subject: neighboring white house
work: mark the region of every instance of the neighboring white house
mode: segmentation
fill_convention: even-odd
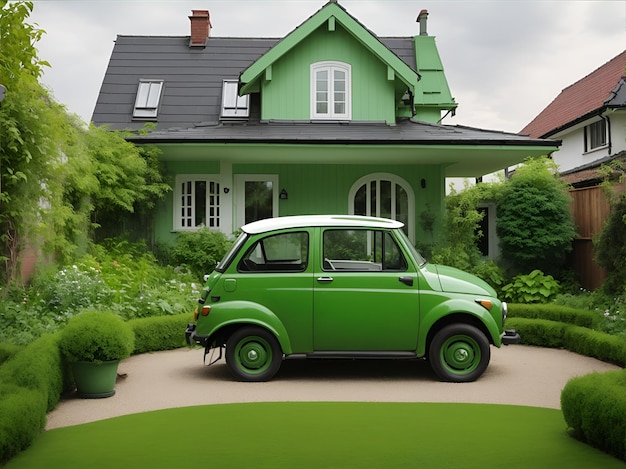
[[[561,175],[576,188],[595,184],[592,174],[588,172],[605,162],[626,155],[626,50],[588,75],[564,89],[548,106],[519,132],[523,135],[528,135],[534,138],[550,138],[563,141],[559,151],[553,154],[554,161],[559,165]]]

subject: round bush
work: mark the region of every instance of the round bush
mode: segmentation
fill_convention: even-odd
[[[130,326],[117,316],[109,312],[103,312],[89,311],[72,318],[66,327],[62,330],[59,344],[59,348],[64,358],[69,362],[86,361],[100,363],[105,361],[120,360],[129,357],[134,347],[134,334]]]

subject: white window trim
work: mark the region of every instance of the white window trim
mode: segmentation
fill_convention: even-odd
[[[279,177],[275,174],[237,174],[234,176],[235,194],[235,203],[234,207],[236,226],[238,229],[245,224],[245,183],[249,181],[271,181],[273,186],[272,203],[272,217],[279,217]]]
[[[221,115],[222,118],[245,118],[249,117],[249,95],[239,96],[238,93],[238,80],[223,80],[222,92]],[[230,89],[234,87],[234,90]]]
[[[408,201],[408,220],[407,225],[408,236],[411,242],[415,244],[415,197],[411,185],[404,179],[394,174],[388,173],[372,173],[358,179],[351,187],[348,198],[349,214],[354,216],[354,199],[358,190],[365,184],[368,184],[368,192],[370,182],[375,180],[378,184],[378,194],[379,192],[380,180],[385,180],[402,187],[407,195]],[[371,207],[370,197],[367,197],[366,202],[367,212],[375,216],[380,213],[380,198],[377,198],[377,207]],[[391,201],[392,216],[395,216],[395,191],[392,191],[392,203]]]
[[[311,120],[321,120],[325,119],[342,120],[351,120],[352,116],[351,69],[351,65],[346,63],[333,61],[325,61],[311,64],[310,71],[310,107]],[[346,112],[340,114],[334,113],[334,88],[333,71],[337,69],[346,72],[346,81],[345,100]],[[318,113],[317,110],[316,94],[317,90],[316,85],[316,72],[327,69],[328,73],[328,113]]]
[[[222,187],[220,178],[215,175],[199,174],[180,174],[175,176],[175,187],[173,193],[174,198],[173,211],[173,231],[197,231],[202,226],[183,226],[181,214],[182,205],[181,200],[181,187],[182,183],[190,181],[192,182],[203,181],[207,183],[207,192],[211,182],[213,182],[219,185],[218,192],[216,195],[220,196],[220,203],[222,195],[220,192]],[[221,215],[223,208],[223,202],[215,206],[220,210],[220,214],[213,218],[218,218],[218,226],[208,228],[215,230],[221,230],[223,218]],[[207,201],[205,218],[208,220],[210,217],[210,205]],[[195,222],[191,224],[196,225]]]
[[[158,114],[158,110],[160,103],[164,80],[154,79],[156,80],[140,79],[137,90],[136,98],[133,111],[133,117],[138,118],[156,118]],[[143,95],[141,91],[147,87],[147,92]]]

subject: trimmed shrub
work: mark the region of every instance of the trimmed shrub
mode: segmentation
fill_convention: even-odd
[[[571,351],[577,353],[621,366],[626,366],[626,341],[618,337],[601,332],[575,326],[570,326],[565,330],[564,343],[566,348]]]
[[[522,339],[522,344],[539,346],[553,348],[563,348],[565,332],[568,326],[567,324],[543,319],[513,318],[509,318],[506,322],[506,327],[514,329],[519,333]]]
[[[586,328],[560,322],[540,319],[518,318],[509,318],[506,323],[508,328],[514,328],[522,338],[522,343],[526,345],[533,345],[554,348],[565,348],[571,351],[620,366],[626,366],[626,343],[623,339],[601,332]]]
[[[21,451],[27,448],[44,427],[46,419],[46,400],[45,391],[23,387],[3,382],[0,386],[0,466]]]
[[[185,346],[184,332],[187,324],[193,321],[193,315],[189,314],[183,314],[172,316],[162,316],[156,317],[135,319],[128,322],[135,335],[135,343],[133,354],[137,354],[156,351],[176,349]]]
[[[89,311],[72,318],[61,332],[59,346],[62,355],[69,362],[87,361],[97,363],[114,360],[122,360],[130,355],[134,347],[134,335],[131,327],[115,314],[108,312]]]
[[[54,409],[58,403],[61,394],[64,388],[65,377],[63,373],[64,367],[58,349],[58,335],[45,335],[29,345],[0,367],[0,383],[10,383],[20,387],[37,391],[43,395],[46,401],[44,412]]]
[[[588,328],[592,328],[597,321],[597,315],[591,311],[566,307],[552,304],[519,304],[509,304],[508,318],[514,318],[543,319],[562,322]]]
[[[593,373],[572,379],[565,386],[561,394],[561,406],[565,420],[575,437],[620,459],[626,460],[626,391],[626,370],[601,373]]]
[[[23,347],[17,345],[5,343],[0,343],[0,365],[1,365],[19,352]]]

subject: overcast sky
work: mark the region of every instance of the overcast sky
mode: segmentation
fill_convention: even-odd
[[[459,105],[455,116],[443,122],[517,133],[559,94],[562,89],[588,74],[626,49],[626,0],[592,1],[501,0],[497,1],[447,0],[338,0],[347,11],[378,36],[412,36],[420,33],[416,15],[423,9],[428,9],[428,33],[435,37],[452,94]],[[324,5],[327,0],[204,0],[192,1],[38,0],[29,21],[47,32],[37,46],[40,58],[49,62],[53,66],[44,73],[43,82],[53,93],[56,100],[88,122],[91,117],[113,46],[117,35],[156,35],[189,36],[189,17],[192,9],[209,9],[211,17],[213,37],[283,37]]]

